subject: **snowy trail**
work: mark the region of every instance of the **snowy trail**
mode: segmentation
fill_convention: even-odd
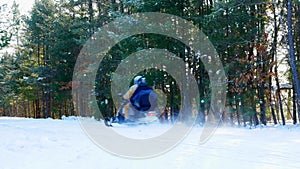
[[[300,168],[300,160],[298,157],[300,153],[300,126],[282,127],[272,127],[252,129],[238,128],[219,128],[211,139],[206,143],[202,145],[198,144],[199,138],[202,128],[194,128],[189,135],[183,142],[173,149],[165,154],[151,159],[135,160],[121,158],[110,154],[102,150],[91,141],[83,131],[78,121],[74,120],[56,120],[48,119],[40,120],[17,118],[0,118],[0,169],[100,169],[149,169],[164,169],[168,168],[181,169],[192,169],[197,168],[214,169],[293,169]],[[115,129],[123,133],[133,133],[137,131],[143,133],[150,135],[159,131],[165,131],[167,127],[159,124],[150,127],[132,128],[123,128]]]

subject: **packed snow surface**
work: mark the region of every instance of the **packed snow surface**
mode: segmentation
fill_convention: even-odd
[[[109,153],[103,150],[89,137],[76,118],[68,118],[64,117],[63,120],[14,118],[0,117],[0,169],[149,169],[227,169],[295,169],[300,168],[300,126],[271,126],[267,127],[247,128],[226,127],[218,128],[212,137],[204,144],[199,144],[199,138],[203,127],[196,126],[182,142],[169,151],[161,155],[147,159],[137,159],[123,158]],[[151,124],[153,125],[130,126],[116,126],[113,130],[129,137],[141,136],[150,137],[154,137],[159,133],[165,132],[172,126],[164,124]],[[100,125],[104,123],[94,121]]]

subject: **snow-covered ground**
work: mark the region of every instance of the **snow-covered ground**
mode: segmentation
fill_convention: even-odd
[[[199,127],[194,128],[186,139],[173,149],[162,155],[147,159],[140,159],[138,160],[118,157],[107,152],[98,147],[87,135],[82,128],[79,122],[75,119],[66,118],[65,120],[10,118],[0,117],[0,169],[149,169],[182,169],[242,169],[295,169],[300,168],[300,126],[285,126],[267,127],[251,129],[243,128],[219,128],[213,136],[205,144],[199,145],[199,135],[203,128]],[[114,129],[123,134],[134,136],[132,133],[139,133],[150,137],[167,130],[169,126],[158,124],[148,126],[132,127],[117,127]]]

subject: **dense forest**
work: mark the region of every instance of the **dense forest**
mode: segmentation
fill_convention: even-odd
[[[222,121],[227,124],[242,126],[246,125],[273,124],[300,123],[300,88],[299,84],[300,62],[300,1],[294,0],[166,0],[36,0],[29,15],[20,15],[18,4],[0,6],[0,85],[0,116],[12,116],[38,118],[59,118],[63,116],[78,115],[79,112],[90,108],[88,102],[76,100],[72,95],[72,77],[75,64],[78,56],[85,43],[91,36],[116,18],[142,12],[159,12],[175,15],[189,21],[200,29],[211,41],[218,53],[223,65],[227,77],[226,108],[222,114]],[[205,124],[212,103],[210,99],[211,90],[209,76],[201,60],[195,57],[195,52],[177,40],[166,36],[145,33],[132,36],[122,41],[113,47],[101,63],[96,76],[95,91],[86,91],[79,94],[84,98],[92,94],[96,96],[99,108],[105,117],[116,112],[117,108],[114,103],[111,93],[111,79],[114,72],[123,59],[133,53],[144,49],[155,48],[165,49],[179,57],[191,68],[199,89],[199,95],[200,97],[197,124]],[[171,121],[175,119],[182,103],[179,89],[173,77],[164,70],[146,69],[139,73],[147,78],[147,82],[155,88],[162,90],[166,98],[164,121]],[[285,70],[278,70],[281,65],[286,65]],[[15,52],[4,52],[12,47]],[[103,118],[98,114],[91,114],[97,118]]]

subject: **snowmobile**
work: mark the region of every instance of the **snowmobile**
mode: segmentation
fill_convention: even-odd
[[[105,125],[109,127],[113,127],[113,124],[124,124],[130,126],[141,125],[145,125],[156,122],[159,120],[157,111],[153,110],[149,111],[139,111],[134,108],[130,105],[129,112],[129,117],[127,120],[125,117],[123,110],[126,104],[130,104],[128,100],[125,100],[123,99],[122,103],[118,110],[116,115],[112,117],[106,117],[104,120]]]

